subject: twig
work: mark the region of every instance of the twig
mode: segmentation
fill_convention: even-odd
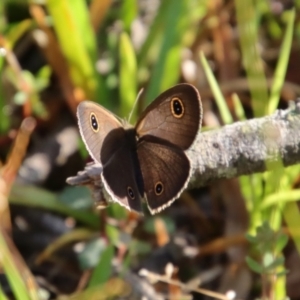
[[[20,128],[18,132],[12,149],[10,153],[4,166],[0,170],[0,227],[2,226],[8,231],[10,230],[11,226],[9,209],[8,202],[8,196],[10,192],[13,183],[21,164],[26,152],[30,137],[36,125],[36,121],[32,117],[28,117],[22,121]]]
[[[300,162],[300,106],[298,102],[294,109],[282,110],[278,110],[272,115],[266,117],[239,122],[232,124],[219,129],[201,133],[197,138],[192,148],[187,152],[192,162],[193,174],[189,187],[196,187],[204,186],[215,180],[223,178],[231,178],[243,175],[266,171],[266,162],[273,162],[281,160],[284,166],[290,166]]]
[[[181,281],[174,280],[162,275],[151,272],[145,269],[141,269],[139,273],[142,276],[146,277],[151,280],[159,281],[163,282],[180,287],[180,288],[191,291],[200,293],[201,294],[223,300],[228,300],[230,299],[223,294],[211,291],[206,289],[200,288],[192,288],[185,284],[180,282]]]

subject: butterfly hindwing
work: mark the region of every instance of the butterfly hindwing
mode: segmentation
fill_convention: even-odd
[[[144,190],[142,176],[139,165],[136,150],[135,152],[136,144],[134,130],[125,130],[124,128],[120,127],[109,132],[103,141],[103,145],[101,153],[101,158],[103,165],[102,180],[107,191],[112,199],[128,209],[136,211],[140,213],[142,212],[142,207],[141,203],[143,198]]]
[[[139,141],[137,151],[144,182],[144,187],[147,204],[152,214],[160,211],[171,204],[180,194],[187,184],[190,174],[190,163],[185,153],[179,148],[163,140],[150,136],[146,136]]]

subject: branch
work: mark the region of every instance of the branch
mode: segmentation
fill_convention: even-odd
[[[228,125],[216,130],[209,131],[199,134],[192,148],[188,150],[188,155],[192,162],[193,174],[189,187],[198,187],[203,186],[217,179],[224,178],[231,178],[243,175],[266,171],[266,162],[273,162],[281,160],[284,166],[288,166],[300,163],[300,104],[299,101],[293,109],[283,110],[278,110],[272,115],[261,118],[253,119]]]
[[[293,109],[281,110],[276,111],[273,115],[261,118],[253,119],[225,126],[219,129],[200,133],[197,137],[193,145],[187,152],[192,164],[192,176],[190,181],[189,188],[204,186],[215,180],[223,178],[231,178],[243,175],[266,171],[266,162],[282,161],[284,166],[288,166],[296,164],[300,162],[300,102],[298,102]],[[68,178],[67,182],[72,185],[90,185],[96,195],[96,199],[100,197],[105,205],[105,201],[101,195],[102,186],[100,178],[100,174],[102,170],[100,166],[96,164],[88,164],[83,171],[79,172],[77,176]]]

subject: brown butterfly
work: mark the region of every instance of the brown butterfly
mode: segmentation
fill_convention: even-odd
[[[103,107],[93,102],[85,101],[79,104],[77,111],[77,115],[79,122],[80,133],[90,154],[94,160],[102,166],[103,170],[101,177],[107,192],[112,199],[128,209],[142,213],[141,202],[145,200],[152,214],[156,213],[168,206],[178,197],[187,185],[191,172],[190,162],[184,151],[191,146],[201,126],[202,116],[202,107],[199,93],[195,87],[189,84],[179,84],[167,90],[158,96],[145,110],[134,127],[127,123],[121,122],[111,113]]]

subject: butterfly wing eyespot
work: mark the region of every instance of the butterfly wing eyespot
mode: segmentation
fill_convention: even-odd
[[[173,97],[170,103],[172,115],[176,118],[182,118],[184,114],[184,107],[183,103],[180,98],[176,97]]]
[[[135,199],[135,195],[132,188],[129,186],[127,188],[128,195],[132,200]]]
[[[162,182],[158,181],[155,185],[155,194],[158,196],[162,194],[164,190],[164,188]]]
[[[91,113],[90,114],[90,124],[92,129],[96,134],[99,130],[99,125],[98,120],[95,114],[93,112]]]

